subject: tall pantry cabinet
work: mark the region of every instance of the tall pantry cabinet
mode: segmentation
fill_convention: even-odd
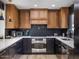
[[[15,5],[11,4],[7,4],[6,7],[6,26],[5,24],[7,30],[8,29],[15,29],[19,27],[19,25],[18,14],[18,10]]]
[[[59,22],[60,24],[60,28],[68,28],[68,21],[69,9],[68,7],[64,7],[60,9],[60,15],[59,13],[60,18]]]

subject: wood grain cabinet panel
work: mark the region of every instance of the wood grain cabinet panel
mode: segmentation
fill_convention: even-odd
[[[60,28],[68,28],[68,13],[69,9],[65,7],[63,8],[61,8],[60,13],[60,23],[59,21],[60,25]]]
[[[30,15],[29,11],[25,10],[20,10],[20,28],[28,29],[31,28],[30,19]]]
[[[41,19],[48,19],[48,10],[40,10],[40,16],[39,14],[40,18]]]
[[[31,24],[47,24],[48,20],[48,10],[46,9],[32,9],[30,12],[30,14]]]
[[[58,15],[58,11],[51,11],[53,10],[49,11],[48,16],[48,23],[47,27],[50,28],[59,28],[59,24],[58,21],[59,23]]]
[[[6,7],[6,26],[5,24],[6,28],[11,29],[13,29],[18,28],[19,24],[17,23],[19,22],[18,19],[18,11],[16,7],[12,4],[7,4]]]
[[[40,15],[39,10],[31,10],[30,13],[30,18],[33,19],[40,19],[39,15],[39,13]]]
[[[49,22],[45,20],[31,20],[31,24],[38,24],[42,25],[43,24],[47,24]]]

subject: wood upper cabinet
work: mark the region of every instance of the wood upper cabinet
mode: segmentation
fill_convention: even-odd
[[[41,19],[48,19],[48,10],[40,10],[39,13],[40,14],[39,17]]]
[[[65,8],[61,8],[60,13],[60,19],[59,24],[60,22],[60,28],[68,28],[68,14],[69,8],[63,7]]]
[[[31,24],[47,24],[48,20],[48,10],[46,9],[32,9],[30,12],[30,16]]]
[[[48,23],[47,27],[50,28],[59,28],[59,22],[58,24],[59,20],[58,15],[58,9],[57,11],[51,10],[49,10],[48,15]]]
[[[18,28],[19,24],[17,23],[19,22],[18,19],[18,11],[16,7],[12,4],[7,4],[6,7],[6,25],[5,25],[7,29],[13,29]]]
[[[48,19],[48,10],[46,9],[32,9],[30,12],[30,18],[33,19]]]
[[[39,10],[31,10],[30,13],[30,19],[40,19],[39,17],[40,13],[39,15]]]
[[[41,25],[49,23],[48,22],[48,20],[40,20],[36,19],[38,20],[31,20],[30,23],[33,24],[37,24]]]
[[[20,10],[20,28],[28,29],[31,28],[30,19],[30,12],[27,10]]]

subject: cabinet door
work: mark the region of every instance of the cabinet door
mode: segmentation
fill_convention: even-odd
[[[23,41],[23,52],[24,54],[31,53],[32,53],[31,41],[32,40],[28,38],[24,38]]]
[[[47,41],[47,53],[51,53],[54,54],[54,39],[52,39],[48,38]]]
[[[47,24],[48,20],[48,10],[42,9],[38,9],[34,10],[31,10],[31,17],[32,15],[31,20],[31,24]],[[34,17],[34,18],[33,19],[33,17]]]
[[[6,28],[12,29],[17,28],[18,28],[18,11],[16,7],[12,4],[7,4],[6,7]]]
[[[12,8],[13,10],[12,5],[6,5],[6,28],[14,28],[14,24],[13,15],[12,14],[14,13],[11,12]]]
[[[60,13],[60,23],[59,21],[60,24],[60,28],[68,28],[68,8],[61,8]]]
[[[55,54],[62,54],[61,42],[55,39],[54,43],[55,42],[54,44],[56,46],[54,48]]]
[[[22,39],[16,43],[16,47],[15,48],[16,54],[23,54],[23,40]]]
[[[44,19],[47,20],[48,18],[48,10],[40,10],[40,17],[39,15],[40,19]]]
[[[49,11],[48,16],[49,17],[48,22],[48,28],[59,28],[59,25],[58,20],[59,22],[58,17],[58,11]]]
[[[31,10],[30,13],[30,19],[40,19],[39,14],[40,16],[39,12],[40,14],[39,10]]]
[[[31,28],[30,19],[29,11],[25,10],[20,10],[20,28],[24,28],[27,29]]]

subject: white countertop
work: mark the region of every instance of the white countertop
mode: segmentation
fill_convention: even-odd
[[[57,36],[49,36],[41,37],[29,36],[24,36],[20,37],[16,37],[11,39],[2,39],[4,40],[0,39],[0,51],[1,51],[5,49],[15,43],[23,38],[55,38],[68,46],[72,48],[74,48],[74,39],[65,37]],[[71,40],[66,41],[68,40],[61,40],[64,38],[69,39]]]
[[[17,38],[7,39],[0,39],[0,51],[4,50],[5,49],[18,41],[21,40],[22,37],[15,37]]]

